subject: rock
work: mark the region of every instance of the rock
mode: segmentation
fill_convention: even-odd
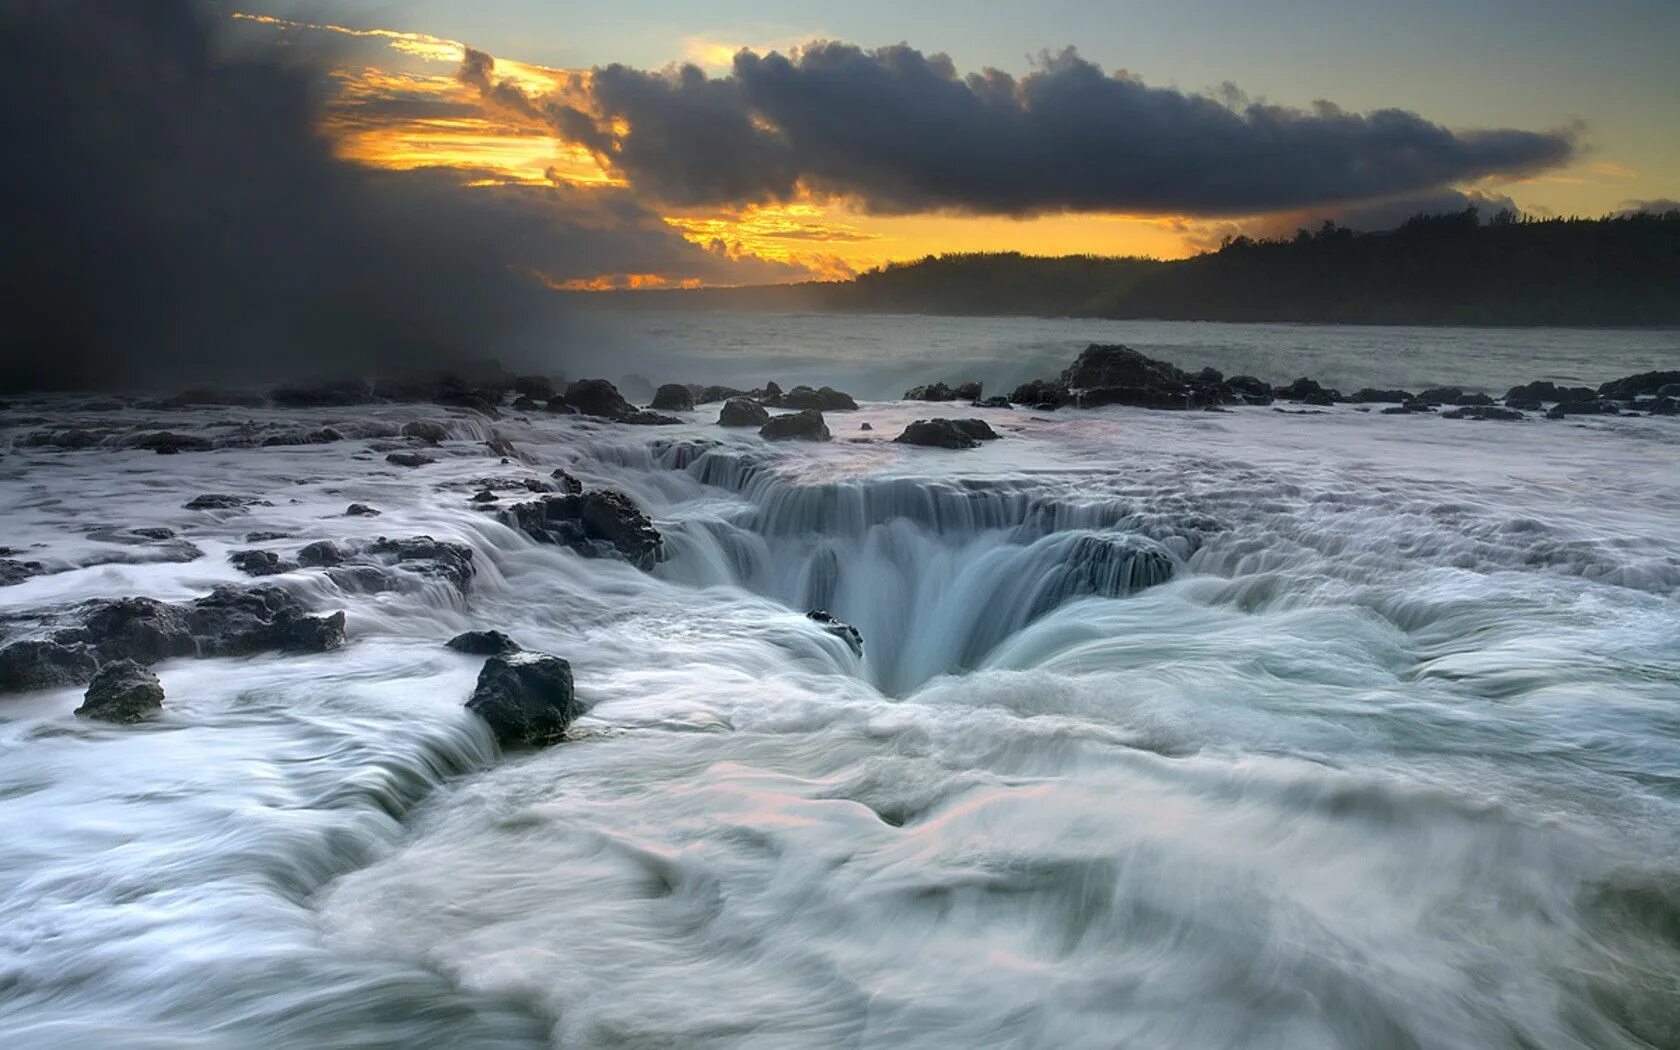
[[[1647,411],[1653,415],[1667,416],[1680,415],[1680,399],[1668,396],[1662,396],[1650,401],[1638,402],[1635,407]]]
[[[287,385],[272,390],[268,397],[276,406],[288,408],[340,407],[371,403],[374,399],[372,388],[363,380],[355,378],[323,381],[309,385]]]
[[[1529,402],[1543,402],[1552,403],[1575,400],[1595,400],[1598,392],[1588,387],[1560,387],[1549,381],[1536,381],[1513,387],[1504,395],[1507,402],[1514,400]]]
[[[260,543],[289,538],[289,533],[277,531],[256,531],[245,534],[245,543]]]
[[[821,412],[811,409],[804,409],[799,412],[775,416],[768,419],[760,429],[760,436],[770,440],[829,441],[831,436]]]
[[[1621,400],[1627,400],[1641,395],[1658,394],[1666,386],[1673,384],[1680,384],[1680,371],[1652,371],[1628,376],[1601,384],[1597,392],[1599,397]]]
[[[246,391],[229,391],[204,388],[195,388],[180,393],[164,401],[163,405],[169,408],[207,407],[233,407],[252,408],[261,407],[267,402],[263,396]]]
[[[365,517],[380,516],[381,511],[363,503],[351,503],[344,512],[344,516],[352,516]]]
[[[448,428],[443,424],[438,422],[426,420],[416,420],[405,423],[400,432],[403,437],[418,439],[429,444],[436,445],[448,438]]]
[[[564,396],[565,403],[579,413],[615,420],[625,419],[637,410],[621,396],[617,388],[610,382],[600,379],[588,379],[574,382],[569,385]]]
[[[520,396],[514,402],[512,407],[515,411],[528,413],[537,411],[545,406],[541,403],[526,396]]]
[[[854,626],[840,620],[825,610],[815,609],[807,612],[807,618],[822,625],[825,630],[844,641],[856,656],[862,657],[863,652],[863,638],[860,631]]]
[[[232,552],[229,556],[229,561],[237,568],[248,575],[261,577],[279,574],[295,570],[298,565],[281,559],[274,552],[262,550],[244,550]]]
[[[563,395],[551,398],[547,401],[545,407],[550,413],[569,414],[578,414],[578,409],[568,403]]]
[[[1269,404],[1273,399],[1272,386],[1255,377],[1246,375],[1240,375],[1225,379],[1225,386],[1252,404]],[[1264,399],[1260,401],[1248,400],[1253,398]]]
[[[937,418],[926,420],[917,420],[909,424],[894,441],[898,443],[950,449],[965,449],[977,447],[979,442],[948,419]]]
[[[643,570],[651,569],[663,556],[663,539],[650,521],[624,493],[608,489],[579,494],[558,494],[515,505],[500,512],[503,519],[539,541],[565,546],[586,557],[622,559]]]
[[[656,390],[649,407],[656,410],[671,411],[691,411],[694,407],[694,399],[688,388],[679,384],[663,384]]]
[[[1426,389],[1414,399],[1424,404],[1440,405],[1486,406],[1494,404],[1493,399],[1486,394],[1471,392],[1466,392],[1463,388],[1455,386]]]
[[[633,411],[619,419],[619,422],[629,425],[674,425],[682,423],[682,420],[676,417],[648,410]]]
[[[386,456],[386,462],[399,466],[415,468],[436,463],[437,458],[416,452],[394,452]]]
[[[537,375],[518,376],[513,380],[512,389],[522,396],[533,401],[546,401],[559,393],[554,383],[548,377]]]
[[[859,431],[871,431],[874,429],[870,423],[866,421],[860,424]]]
[[[1313,379],[1302,377],[1295,380],[1288,386],[1274,391],[1275,397],[1313,405],[1324,406],[1333,405],[1339,396],[1336,391],[1324,388]]]
[[[913,400],[942,402],[955,400],[957,395],[953,389],[942,382],[914,387],[905,392],[902,400]]]
[[[1525,411],[1541,411],[1545,405],[1538,399],[1531,399],[1507,397],[1504,402],[1505,407],[1516,410]]]
[[[171,658],[197,654],[199,647],[189,613],[183,608],[146,597],[128,597],[94,602],[84,619],[79,639],[92,646],[103,660],[126,659],[147,665]]]
[[[1588,415],[1619,414],[1619,408],[1611,402],[1595,399],[1585,399],[1561,402],[1553,406],[1547,413],[1548,419],[1561,419],[1573,415]]]
[[[24,561],[11,558],[0,558],[0,586],[14,585],[32,577],[43,574],[45,570],[42,562],[32,561]]]
[[[151,540],[161,541],[174,539],[176,534],[173,529],[166,527],[141,527],[130,530],[135,536]]]
[[[432,398],[433,403],[440,406],[468,410],[484,415],[492,419],[499,418],[500,392],[491,390],[447,389]]]
[[[583,489],[583,483],[563,469],[557,468],[551,474],[551,478],[557,483],[558,491],[564,494],[574,494],[581,493]]]
[[[271,506],[268,501],[228,494],[201,494],[184,504],[185,509],[194,510],[218,510],[241,509],[254,505]]]
[[[471,502],[479,504],[485,504],[498,502],[498,496],[488,488],[480,490],[471,497]]]
[[[267,437],[261,443],[263,447],[277,447],[315,445],[333,443],[343,439],[342,433],[330,427],[324,427],[310,431],[291,431]]]
[[[365,553],[377,556],[389,564],[397,564],[409,571],[445,579],[464,593],[476,573],[473,562],[474,550],[465,544],[437,540],[425,534],[406,538],[380,537],[363,549]]]
[[[1040,408],[1052,408],[1066,403],[1069,398],[1069,392],[1065,387],[1053,382],[1042,380],[1035,380],[1018,386],[1009,396],[1009,402],[1016,404],[1025,404]]]
[[[1152,359],[1128,347],[1117,344],[1090,344],[1060,376],[1060,385],[1070,390],[1087,390],[1104,387],[1156,389],[1179,389],[1190,378],[1173,364]]]
[[[690,395],[692,404],[697,405],[725,401],[732,398],[743,396],[746,392],[731,387],[716,385],[703,386],[696,384],[692,384],[687,387]]]
[[[503,748],[519,746],[542,747],[562,740],[569,725],[587,709],[575,698],[571,669],[568,661],[549,654],[523,652],[488,657],[466,707],[485,720]]]
[[[961,418],[951,420],[952,424],[959,430],[977,441],[983,441],[998,440],[1000,436],[983,420],[975,418]]]
[[[310,543],[299,550],[297,556],[298,563],[305,567],[331,567],[341,565],[350,558],[351,552],[344,547],[330,540],[322,540]]]
[[[1366,387],[1356,391],[1349,399],[1352,403],[1361,404],[1403,404],[1414,399],[1412,395],[1405,390],[1395,389],[1379,389]]]
[[[78,643],[65,644],[45,639],[15,641],[0,650],[0,693],[20,692],[77,685],[89,681],[97,671],[97,661],[90,648]]]
[[[1442,419],[1463,419],[1493,421],[1516,421],[1526,418],[1522,412],[1513,409],[1489,405],[1465,405],[1440,414]]]
[[[969,381],[957,385],[955,389],[956,399],[973,402],[981,399],[983,391],[983,383],[975,381]]]
[[[816,389],[801,385],[766,401],[776,407],[824,412],[829,411],[855,411],[859,407],[851,396],[827,386]]]
[[[1093,408],[1111,405],[1118,405],[1163,410],[1189,409],[1200,403],[1189,391],[1182,387],[1105,386],[1080,390],[1075,393],[1075,404],[1081,408]]]
[[[970,407],[981,408],[996,408],[1009,409],[1013,407],[1008,396],[995,395],[990,397],[973,401]]]
[[[745,398],[735,397],[726,401],[720,410],[718,425],[728,427],[762,427],[770,418],[768,411],[760,404]]]
[[[522,651],[522,647],[504,633],[496,630],[474,630],[459,634],[446,643],[447,647],[466,654],[484,656],[505,655]]]
[[[105,666],[94,676],[84,696],[84,703],[73,712],[78,716],[118,724],[131,724],[151,717],[161,710],[164,691],[156,675],[133,661],[121,660]]]
[[[1656,392],[1658,396],[1672,398],[1680,399],[1680,383],[1670,383],[1662,386]]]
[[[507,460],[518,457],[517,450],[510,440],[498,435],[493,437],[484,443],[491,455]]]
[[[218,587],[210,595],[192,602],[186,614],[201,654],[235,656],[271,651],[319,653],[337,649],[345,642],[345,614],[341,611],[325,616],[309,616],[300,601],[278,587],[262,585],[248,588]]]
[[[206,438],[194,435],[184,435],[165,431],[142,435],[133,441],[132,447],[140,449],[148,449],[158,454],[175,454],[183,452],[208,451],[214,447],[213,442]]]
[[[1457,403],[1461,406],[1472,407],[1486,407],[1494,404],[1494,399],[1485,393],[1471,392],[1462,393]]]

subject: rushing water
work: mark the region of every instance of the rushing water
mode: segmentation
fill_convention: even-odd
[[[0,466],[7,545],[57,571],[0,589],[0,616],[13,619],[112,594],[184,599],[242,578],[225,560],[253,529],[290,534],[254,545],[289,555],[307,541],[426,534],[471,545],[478,573],[465,596],[440,582],[378,593],[343,590],[309,568],[272,578],[318,608],[348,611],[350,645],[328,655],[170,661],[157,668],[169,696],[155,723],[107,727],[73,718],[78,689],[0,698],[0,1043],[8,1047],[482,1046],[763,1047],[1680,1047],[1680,419],[1646,418],[1492,424],[1360,413],[981,412],[1004,438],[968,452],[905,448],[887,440],[930,406],[884,403],[829,417],[834,443],[778,447],[713,425],[715,405],[671,428],[630,428],[555,417],[484,419],[422,406],[324,411],[97,412],[18,404],[0,417],[12,444]],[[669,558],[650,573],[536,544],[469,503],[474,478],[545,476],[556,466],[631,494],[665,533]],[[558,747],[504,756],[462,704],[481,664],[440,644],[467,627],[492,627],[570,660],[591,712]],[[160,455],[116,447],[141,426],[256,441],[274,428],[329,424],[349,435],[337,444]],[[368,447],[416,417],[450,424],[439,464],[393,468]],[[113,527],[171,526],[204,553],[193,561],[111,541]],[[1594,381],[1643,368],[1643,335],[1597,334]],[[25,446],[40,416],[110,431],[79,452]],[[245,512],[183,510],[184,501],[207,490],[269,499]],[[817,604],[862,629],[862,656],[802,615]],[[937,322],[903,322],[901,338],[959,339]],[[509,438],[521,457],[504,465],[479,443]],[[377,519],[340,516],[351,500],[380,507]],[[768,379],[822,379],[786,365]]]

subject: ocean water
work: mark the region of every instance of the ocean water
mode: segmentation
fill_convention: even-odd
[[[368,594],[306,569],[268,578],[321,610],[345,609],[350,643],[332,654],[164,662],[164,714],[138,727],[78,721],[76,688],[0,697],[0,1044],[9,1047],[1097,1047],[1680,1048],[1680,418],[1616,417],[1496,424],[1331,409],[1321,413],[977,410],[1003,438],[960,453],[893,444],[904,423],[948,408],[877,400],[829,417],[833,443],[778,445],[714,425],[716,405],[660,429],[405,406],[334,410],[91,411],[71,398],[0,411],[5,544],[55,571],[0,589],[6,634],[96,596],[194,597],[240,577],[228,551],[423,534],[471,545],[477,574],[465,595],[436,580]],[[1176,361],[1349,386],[1612,377],[1675,361],[1673,332],[1459,331],[721,316],[600,321],[644,349],[608,358],[660,381],[845,382],[874,398],[908,381],[1054,373],[1090,338],[1123,338]],[[665,535],[667,558],[650,573],[536,543],[468,501],[482,477],[546,477],[555,467],[631,495]],[[569,659],[589,712],[560,746],[505,755],[463,705],[482,662],[441,643],[478,626]],[[410,471],[384,463],[384,443],[413,418],[446,423],[439,463]],[[121,447],[138,431],[214,436],[225,448],[169,457]],[[172,527],[203,556],[176,562],[111,530]],[[317,446],[253,448],[275,431],[332,424],[347,439]],[[803,615],[820,605],[863,632],[861,656]],[[96,434],[87,449],[37,447],[30,435],[73,424]],[[184,510],[201,491],[268,499],[242,512]],[[509,439],[519,455],[505,464],[481,444]],[[380,508],[376,519],[341,516],[352,500]]]

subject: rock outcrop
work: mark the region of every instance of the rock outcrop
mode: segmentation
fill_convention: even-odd
[[[84,702],[73,712],[78,716],[119,724],[131,724],[154,716],[161,710],[165,692],[155,674],[132,660],[119,660],[102,667],[92,679],[84,696]]]
[[[446,644],[448,648],[465,654],[482,656],[505,655],[523,651],[522,647],[503,632],[495,630],[474,630],[461,633],[450,639]]]
[[[651,409],[669,412],[674,411],[690,411],[694,408],[695,400],[689,389],[681,384],[664,384],[657,389],[650,403]]]
[[[557,494],[514,505],[500,512],[503,520],[538,540],[567,547],[586,557],[620,559],[644,570],[651,569],[663,556],[663,537],[628,496],[615,490],[597,490],[584,493]]]
[[[488,657],[466,706],[487,723],[502,747],[542,747],[561,741],[572,722],[587,710],[575,695],[571,668],[567,660],[548,654],[522,652]]]
[[[831,435],[821,412],[811,409],[805,409],[798,412],[770,417],[760,428],[760,436],[770,440],[829,441]]]
[[[743,397],[733,397],[724,402],[719,412],[718,425],[728,427],[761,427],[769,420],[770,414],[764,407],[756,402]]]

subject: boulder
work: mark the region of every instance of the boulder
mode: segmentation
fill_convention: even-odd
[[[1273,392],[1276,398],[1314,405],[1325,406],[1333,405],[1339,396],[1336,391],[1324,388],[1316,381],[1306,377],[1296,378],[1292,383]]]
[[[821,412],[811,409],[804,409],[798,412],[770,417],[759,430],[760,436],[770,440],[829,441],[831,436]]]
[[[120,660],[106,665],[93,678],[84,696],[84,703],[73,712],[78,716],[112,723],[129,724],[148,719],[161,710],[164,691],[156,675],[133,661]]]
[[[207,596],[190,603],[186,615],[201,655],[248,655],[268,651],[317,653],[338,649],[345,641],[345,614],[341,611],[325,616],[309,616],[301,602],[279,587],[263,585],[248,588],[218,587]]]
[[[352,503],[345,509],[344,516],[368,517],[379,516],[382,512],[364,503]]]
[[[1173,364],[1153,359],[1121,344],[1090,344],[1060,376],[1060,385],[1071,390],[1085,390],[1104,387],[1159,389],[1179,389],[1190,378]]]
[[[504,633],[496,630],[474,630],[458,634],[445,643],[448,648],[470,655],[486,656],[505,655],[523,651],[521,646]]]
[[[1680,371],[1653,371],[1631,375],[1602,384],[1597,391],[1598,396],[1611,399],[1626,400],[1642,395],[1660,393],[1663,387],[1673,384],[1680,384]]]
[[[271,551],[253,549],[231,552],[228,560],[240,571],[252,576],[271,576],[295,570],[298,566],[291,562],[283,560],[275,553]]]
[[[1462,405],[1473,406],[1494,404],[1493,399],[1485,394],[1465,391],[1462,387],[1453,386],[1425,389],[1414,400],[1430,405]]]
[[[94,653],[85,645],[78,643],[67,644],[45,639],[14,641],[0,650],[0,693],[20,692],[77,685],[89,681],[95,673],[98,665]]]
[[[399,466],[410,468],[415,468],[436,463],[437,458],[416,452],[395,452],[386,455],[386,462]]]
[[[1547,412],[1547,419],[1560,419],[1575,415],[1589,415],[1618,414],[1620,410],[1613,402],[1595,399],[1572,400],[1558,403]]]
[[[1227,378],[1224,385],[1250,404],[1269,404],[1273,399],[1272,386],[1255,377],[1246,375],[1240,375]]]
[[[854,626],[840,620],[825,610],[815,609],[807,612],[807,618],[819,624],[829,633],[843,640],[856,656],[862,657],[864,644],[861,632]]]
[[[691,402],[695,405],[725,401],[731,398],[742,396],[747,392],[732,387],[717,385],[707,385],[691,384],[686,387],[690,394]]]
[[[176,434],[172,432],[163,431],[143,435],[133,441],[131,447],[150,450],[158,454],[176,454],[182,452],[208,451],[214,447],[213,442],[201,436]]]
[[[967,449],[977,447],[980,442],[948,419],[937,418],[926,420],[917,420],[909,424],[894,441],[898,443],[950,449]]]
[[[184,504],[185,509],[194,510],[219,510],[240,509],[255,505],[271,506],[267,501],[234,495],[213,493],[211,494],[201,494]]]
[[[602,379],[586,379],[571,383],[565,392],[564,398],[565,404],[581,414],[616,420],[624,419],[636,411],[612,383]]]
[[[1356,391],[1349,399],[1352,403],[1361,404],[1403,404],[1414,399],[1413,395],[1406,391],[1398,389],[1380,389],[1367,387]]]
[[[559,392],[552,380],[545,376],[535,375],[517,376],[512,382],[512,389],[522,397],[535,401],[546,401],[556,396]]]
[[[402,427],[400,432],[403,437],[412,438],[434,445],[438,444],[448,438],[448,429],[443,423],[427,420],[415,420],[405,423]]]
[[[978,441],[998,440],[1000,436],[983,420],[975,418],[962,418],[950,420],[959,431]]]
[[[679,384],[663,384],[655,392],[649,407],[655,410],[670,411],[692,411],[696,401],[687,387]]]
[[[597,490],[589,493],[551,495],[504,509],[501,513],[503,520],[539,541],[565,546],[586,557],[618,558],[644,570],[650,569],[663,557],[663,539],[653,525],[628,496],[615,490]]]
[[[486,504],[498,502],[500,498],[491,490],[487,488],[477,491],[471,498],[471,502],[478,504]]]
[[[971,407],[982,408],[994,408],[1011,409],[1012,405],[1008,396],[1002,395],[996,395],[976,400],[971,403]]]
[[[1505,401],[1543,402],[1554,403],[1562,401],[1581,400],[1595,400],[1598,392],[1588,387],[1560,387],[1551,381],[1536,381],[1510,388],[1505,395]]]
[[[305,567],[331,567],[343,564],[351,557],[351,552],[339,544],[329,540],[322,540],[310,543],[299,550],[297,556],[298,563]]]
[[[408,571],[444,579],[464,593],[475,575],[474,550],[465,544],[438,540],[426,535],[401,538],[380,537],[364,548],[364,553],[376,557],[385,564],[399,566]]]
[[[1043,380],[1035,380],[1016,387],[1009,397],[1010,403],[1031,405],[1037,407],[1055,407],[1066,403],[1069,399],[1069,393],[1066,387],[1054,382]]]
[[[563,469],[557,467],[550,476],[556,484],[557,491],[564,494],[574,494],[581,493],[583,489],[583,483]]]
[[[10,586],[44,573],[46,567],[39,561],[26,561],[10,558],[0,558],[0,586]]]
[[[676,417],[649,410],[634,410],[617,421],[630,425],[676,425],[682,423],[682,420]]]
[[[810,387],[801,385],[777,396],[769,395],[765,402],[776,407],[824,412],[829,411],[852,411],[858,408],[854,399],[849,395],[826,386],[814,390]]]
[[[726,401],[720,410],[718,425],[728,427],[762,427],[771,417],[766,409],[755,401],[735,396]]]
[[[522,652],[488,657],[466,707],[486,721],[502,747],[543,747],[560,741],[571,723],[587,710],[575,696],[571,668],[566,660],[549,654]]]
[[[953,389],[942,382],[914,387],[905,392],[902,400],[915,400],[940,402],[956,400],[957,395]]]
[[[983,383],[975,381],[969,381],[957,385],[955,389],[956,399],[973,402],[981,399],[983,392]]]
[[[1523,412],[1511,408],[1488,405],[1464,405],[1442,413],[1441,419],[1462,419],[1492,421],[1517,421],[1526,418]]]
[[[194,655],[200,650],[188,610],[144,596],[96,601],[90,606],[77,637],[92,647],[103,660],[126,659],[147,665],[171,658]]]

